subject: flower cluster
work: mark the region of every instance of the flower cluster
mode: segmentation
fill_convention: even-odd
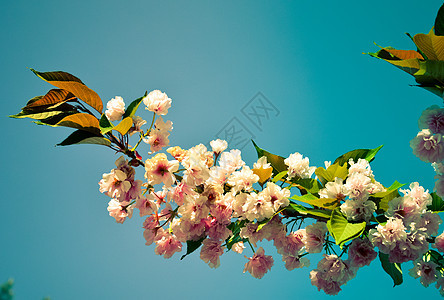
[[[121,157],[116,161],[116,167],[99,182],[101,192],[112,198],[107,209],[119,224],[131,216],[134,208],[138,209],[140,216],[146,218],[143,222],[143,234],[147,245],[155,245],[154,253],[169,258],[187,246],[187,255],[200,247],[200,258],[213,269],[219,267],[221,255],[228,249],[240,254],[249,246],[253,252],[243,270],[260,279],[272,268],[274,261],[258,243],[271,241],[288,270],[310,266],[308,254],[325,252],[315,269],[310,272],[311,284],[328,294],[336,295],[350,279],[355,277],[359,268],[369,265],[377,256],[376,247],[382,255],[388,255],[389,263],[415,262],[410,274],[426,285],[436,281],[441,284],[444,266],[424,259],[430,253],[429,246],[434,239],[438,251],[444,251],[443,234],[435,238],[442,222],[439,216],[428,208],[432,203],[432,196],[417,183],[412,183],[409,189],[397,191],[398,187],[388,189],[376,180],[367,157],[350,156],[345,162],[325,163],[325,168],[312,167],[308,158],[296,152],[283,159],[272,154],[260,156],[251,169],[243,160],[239,149],[228,150],[227,141],[213,139],[210,150],[203,143],[187,149],[176,146],[168,148],[172,122],[162,120],[171,106],[171,100],[166,94],[156,90],[142,98],[146,108],[154,113],[150,128],[145,131],[140,127],[148,122],[133,115],[133,124],[129,134],[140,133],[139,141],[132,151],[143,141],[149,144],[151,157],[138,163]],[[332,215],[339,215],[345,224],[365,224],[362,231],[342,242],[335,236],[338,224]],[[437,157],[442,153],[432,144],[433,136],[428,140],[422,139],[417,149],[428,158]],[[436,130],[441,127],[435,117],[425,116],[420,123],[428,124]],[[117,107],[115,98],[107,105],[110,117],[118,115]],[[136,179],[134,166],[143,165],[145,182]],[[281,170],[267,160],[273,161],[280,160]],[[339,256],[335,249],[337,244],[344,248]],[[303,222],[315,219],[302,228]],[[300,195],[290,196],[295,189]],[[298,204],[298,200],[310,205],[306,206]],[[158,152],[166,147],[166,153]],[[435,164],[438,170],[443,165]]]

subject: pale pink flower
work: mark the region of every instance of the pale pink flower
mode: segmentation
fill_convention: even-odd
[[[190,152],[188,156],[182,161],[182,165],[187,169],[184,172],[184,181],[190,186],[196,186],[204,183],[210,176],[209,169],[207,165],[206,166],[206,161],[202,157],[202,156],[196,153]]]
[[[329,198],[333,199],[344,200],[345,198],[349,193],[348,187],[347,186],[343,184],[343,179],[341,178],[335,177],[335,181],[333,182],[328,182],[325,184],[325,188],[321,189],[319,193],[320,198]]]
[[[200,254],[200,258],[212,268],[216,268],[220,266],[220,256],[222,255],[225,248],[221,246],[223,242],[209,239],[205,239],[202,244],[202,246]]]
[[[282,220],[280,216],[278,215],[274,215],[274,216],[268,223],[263,226],[261,230],[263,233],[264,238],[268,240],[269,241],[282,238],[286,236],[287,232],[286,229],[286,225],[282,224]],[[305,229],[300,229],[299,231],[298,229],[298,234],[301,234],[305,236]]]
[[[261,191],[261,194],[263,198],[268,200],[272,205],[275,212],[276,212],[281,208],[287,207],[289,205],[289,201],[288,198],[290,197],[291,193],[288,189],[283,189],[274,183],[272,182],[268,182],[266,188]]]
[[[422,112],[422,114],[419,119],[418,121],[418,125],[420,129],[430,129],[431,132],[435,134],[439,133],[440,134],[444,134],[444,109],[436,105],[433,105]]]
[[[347,177],[346,184],[346,188],[349,192],[348,196],[353,199],[365,199],[367,198],[369,194],[369,190],[371,187],[371,178],[370,178],[366,176],[362,173],[353,173]]]
[[[169,190],[168,197],[169,200],[173,200],[176,204],[180,206],[183,205],[186,194],[191,195],[195,194],[191,187],[189,187],[186,183],[182,182],[181,181],[178,185]]]
[[[285,263],[285,265],[286,269],[290,271],[296,268],[301,268],[310,266],[310,261],[305,257],[294,256],[288,255],[284,255],[283,254],[282,259]]]
[[[415,261],[413,264],[413,268],[409,270],[409,274],[416,279],[416,278],[420,278],[420,283],[426,287],[427,287],[432,283],[436,281],[439,274],[436,270],[437,265],[433,262],[432,261],[426,262],[419,260],[420,261]]]
[[[425,229],[426,234],[429,236],[433,235],[437,235],[439,230],[440,225],[442,222],[442,220],[439,214],[431,212],[432,211],[427,211],[421,215],[415,227],[419,229]]]
[[[161,239],[157,240],[156,243],[155,253],[158,255],[163,255],[165,259],[166,258],[170,258],[174,253],[179,252],[182,250],[182,243],[173,235],[169,233],[165,232]]]
[[[158,206],[155,202],[155,198],[151,193],[146,196],[142,196],[138,198],[137,198],[136,202],[135,207],[136,208],[140,210],[140,215],[141,217],[147,215],[149,215],[158,210]]]
[[[180,206],[177,212],[182,215],[182,218],[187,220],[193,223],[199,223],[203,219],[207,217],[209,213],[209,209],[206,204],[207,198],[198,194],[197,196],[189,196],[185,198],[184,205]]]
[[[172,100],[165,94],[167,93],[163,93],[159,90],[152,90],[148,95],[144,97],[142,101],[146,105],[146,109],[155,113],[158,115],[165,115],[168,113],[168,109],[172,106],[171,105]]]
[[[116,98],[113,98],[107,102],[105,114],[109,121],[113,121],[120,120],[125,112],[125,104],[122,97],[118,96],[114,97]]]
[[[210,238],[214,240],[224,240],[228,238],[232,234],[231,230],[227,228],[227,223],[220,220],[212,217],[208,223],[207,233]],[[229,222],[228,222],[229,225],[231,223]]]
[[[264,250],[261,246],[252,257],[248,258],[245,256],[249,261],[245,264],[245,267],[243,273],[247,271],[254,277],[259,279],[263,277],[271,268],[274,262],[273,258],[264,254]]]
[[[422,186],[420,186],[418,182],[414,182],[409,185],[410,190],[406,190],[400,189],[400,190],[404,195],[404,197],[408,197],[415,201],[420,208],[422,210],[426,210],[428,205],[432,205],[432,198],[427,189],[426,191]]]
[[[373,178],[373,174],[369,163],[366,159],[359,158],[357,162],[354,162],[352,158],[350,158],[349,162],[348,162],[350,166],[348,171],[350,175],[354,173],[360,173],[368,177]]]
[[[109,202],[107,210],[109,211],[109,215],[115,219],[117,223],[122,223],[125,221],[126,217],[131,218],[133,210],[133,206],[122,206],[120,202],[115,199],[111,199],[111,201]]]
[[[395,246],[389,253],[389,261],[395,263],[401,263],[417,259],[423,255],[427,251],[429,247],[429,243],[427,241],[427,237],[425,233],[421,230],[415,230],[408,233],[405,240],[400,240],[396,242]]]
[[[225,140],[217,139],[218,140],[213,140],[210,142],[210,146],[211,146],[213,151],[215,155],[218,155],[226,149],[227,149],[228,144],[227,143]]]
[[[257,223],[247,223],[246,226],[242,227],[240,233],[240,237],[245,238],[247,238],[251,244],[255,247],[257,247],[257,243],[258,241],[262,241],[264,238],[264,232],[261,230],[257,231],[258,225]]]
[[[242,241],[238,242],[232,245],[231,251],[232,250],[237,253],[241,254],[246,247],[245,247],[243,242]]]
[[[243,166],[242,170],[233,172],[228,178],[227,182],[231,187],[232,185],[233,191],[237,192],[242,190],[247,191],[251,191],[253,188],[253,184],[259,181],[259,176],[253,173],[253,171],[247,166]]]
[[[319,253],[321,252],[323,248],[323,244],[325,239],[325,235],[327,231],[326,223],[322,222],[317,222],[315,223],[307,226],[306,229],[306,245],[305,245],[307,253]]]
[[[288,167],[288,171],[287,175],[288,179],[291,179],[295,177],[302,178],[310,178],[314,172],[316,168],[317,167],[309,167],[309,158],[307,157],[303,158],[303,157],[300,153],[296,152],[297,153],[290,154],[290,156],[284,160],[284,162]]]
[[[169,145],[170,142],[168,138],[169,134],[170,133],[156,130],[152,130],[149,135],[148,138],[143,138],[144,142],[150,145],[150,152],[153,153],[160,151],[163,148]]]
[[[275,248],[277,248],[277,252],[282,255],[299,256],[297,255],[302,254],[304,246],[305,246],[306,238],[306,230],[304,229],[300,229],[295,232],[292,232],[288,235],[280,239],[282,241],[279,243],[275,243],[279,245]]]
[[[369,200],[364,200],[356,199],[358,200],[349,199],[344,202],[340,207],[342,213],[344,213],[349,221],[364,221],[368,222],[371,218],[373,214],[376,210],[376,205],[373,201]]]
[[[167,160],[167,156],[163,153],[158,153],[153,158],[145,160],[145,171],[146,169],[145,177],[150,185],[154,185],[163,182],[166,187],[170,187],[175,181],[175,177],[173,173],[177,171],[179,166],[179,162],[175,160],[169,161]]]
[[[174,219],[171,226],[173,232],[179,240],[183,242],[190,241],[196,241],[200,239],[205,236],[205,232],[206,228],[205,222],[193,223],[182,218],[180,219]]]
[[[415,223],[420,220],[422,210],[418,204],[410,197],[397,197],[388,202],[388,209],[385,214],[388,217],[397,217],[402,219],[405,226],[407,226],[413,222]]]
[[[272,168],[271,164],[267,162],[267,157],[265,156],[261,156],[253,165],[253,169],[267,169]]]
[[[131,136],[137,132],[143,132],[142,128],[140,127],[147,123],[146,120],[145,120],[138,116],[132,116],[133,125],[128,132],[129,135]]]
[[[444,232],[435,238],[435,242],[433,246],[434,247],[439,251],[439,252],[444,253]]]
[[[165,232],[163,228],[161,227],[156,227],[154,228],[148,228],[144,230],[143,235],[146,241],[145,245],[149,246],[150,245],[154,242],[155,242],[161,239],[165,234]]]
[[[437,134],[433,135],[429,129],[424,129],[419,132],[415,138],[410,141],[410,146],[413,150],[413,152],[417,157],[426,162],[431,162],[429,163],[438,162],[444,160],[444,143],[441,134]]]
[[[226,170],[228,172],[226,173],[231,173],[245,165],[245,162],[242,160],[241,155],[241,151],[237,149],[232,149],[234,150],[230,150],[230,152],[223,152],[220,157],[219,160],[219,166]]]
[[[244,212],[244,216],[250,221],[257,219],[257,221],[261,221],[265,219],[271,218],[275,213],[274,208],[271,202],[267,199],[262,196],[261,191],[259,194],[253,193],[247,194],[247,198],[245,203],[242,208]]]
[[[326,294],[331,295],[336,295],[342,290],[339,283],[335,281],[330,280],[323,277],[323,273],[315,269],[310,272],[310,274],[311,284],[317,287],[319,292],[322,289]]]
[[[369,238],[372,244],[376,247],[378,247],[381,252],[388,254],[394,249],[398,241],[405,241],[407,236],[406,229],[404,225],[402,220],[398,218],[389,218],[386,224],[384,225],[379,224],[376,229],[370,229]]]
[[[357,238],[353,240],[348,249],[348,256],[351,265],[359,268],[370,264],[377,256],[377,254],[372,245],[368,239],[361,239]]]
[[[131,182],[128,178],[127,174],[121,170],[117,169],[113,169],[110,173],[103,174],[102,178],[99,182],[99,187],[100,185],[99,191],[105,194],[110,197],[115,198],[119,198],[124,197],[125,193],[129,191],[131,187]]]
[[[253,197],[248,193],[245,193],[241,192],[234,196],[232,193],[225,194],[224,198],[231,200],[231,206],[233,210],[233,217],[241,218],[242,219],[244,215],[245,211],[243,207],[244,207],[249,197]]]
[[[444,198],[444,175],[437,175],[436,174],[435,179],[437,179],[436,183],[435,181],[435,188],[436,193],[439,197]]]

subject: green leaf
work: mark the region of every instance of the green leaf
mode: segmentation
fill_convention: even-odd
[[[290,199],[310,204],[310,205],[315,206],[321,207],[333,210],[338,204],[338,202],[336,199],[326,198],[319,198],[310,193],[301,196],[297,195],[293,195]]]
[[[444,61],[430,60],[425,61],[420,61],[419,64],[420,68],[417,72],[413,74],[417,83],[427,86],[433,86],[437,85],[439,86],[443,86],[444,76]],[[442,45],[444,47],[444,40]],[[441,38],[444,39],[444,37]]]
[[[133,117],[135,114],[139,106],[143,99],[147,94],[146,92],[144,96],[137,99],[132,102],[128,107],[123,115],[122,119],[124,119],[128,117]]]
[[[3,300],[12,300],[14,295],[13,291],[12,289],[14,284],[14,280],[12,279],[7,279],[9,280],[1,285],[0,286],[0,299]]]
[[[279,173],[275,176],[274,177],[272,180],[273,183],[275,183],[283,178],[287,175],[288,171],[283,171]]]
[[[434,250],[428,250],[423,256],[423,260],[426,262],[431,261],[438,265],[439,266],[444,267],[444,259],[443,255],[438,252]]]
[[[377,206],[377,213],[382,213],[388,210],[389,206],[388,205],[389,201],[390,201],[395,198],[400,196],[398,189],[405,185],[406,184],[402,184],[397,181],[396,181],[384,192],[382,192],[376,193],[370,196],[369,200],[372,200]]]
[[[53,85],[59,88],[70,92],[83,101],[101,113],[103,109],[103,104],[98,94],[89,88],[78,78],[68,73],[60,71],[50,72],[40,72],[33,69],[30,69],[35,75]]]
[[[64,146],[78,144],[96,144],[100,145],[109,146],[111,145],[111,142],[107,139],[102,136],[99,136],[90,132],[82,130],[76,130],[63,141],[60,143],[56,145],[59,146]]]
[[[10,115],[9,117],[14,118],[29,118],[37,120],[41,120],[49,118],[60,114],[64,114],[66,112],[62,111],[50,111],[36,112],[26,111],[22,111],[18,114],[14,115]]]
[[[429,207],[428,205],[428,210],[430,210],[434,212],[443,212],[444,210],[444,202],[441,197],[436,194],[436,192],[434,192],[430,194],[432,198],[432,203]]]
[[[99,124],[100,130],[103,135],[110,131],[114,128],[114,126],[108,119],[105,114],[102,114],[101,119],[100,117]]]
[[[349,159],[352,158],[354,162],[357,162],[359,158],[364,159],[365,159],[370,162],[373,160],[376,154],[383,146],[383,145],[380,146],[374,149],[357,149],[346,153],[337,158],[334,162],[335,165],[337,163],[342,166],[346,162],[348,166]]]
[[[394,285],[395,286],[399,285],[403,283],[403,277],[402,273],[401,264],[395,263],[391,263],[389,260],[389,255],[381,252],[379,252],[379,258],[381,262],[381,264],[386,273],[393,279]]]
[[[438,11],[437,16],[435,20],[434,27],[435,35],[440,36],[444,36],[444,5],[442,5]]]
[[[320,191],[319,190],[323,188],[321,183],[315,179],[309,178],[299,179],[301,178],[293,178],[290,183],[296,184],[294,185],[300,189],[300,190],[308,192],[312,194],[316,194]]]
[[[130,117],[126,117],[117,125],[112,129],[115,130],[122,134],[123,135],[125,135],[129,130],[132,127],[133,123],[132,118]]]
[[[348,175],[348,173],[347,164],[345,163],[341,165],[338,163],[336,163],[331,165],[326,169],[322,167],[318,167],[315,171],[315,173],[318,177],[321,182],[324,186],[328,182],[334,182],[336,177],[345,180]]]
[[[286,207],[285,210],[290,216],[300,215],[316,217],[326,219],[324,220],[329,220],[331,216],[332,212],[331,210],[316,209],[304,207],[304,206],[297,204],[293,202],[290,202],[289,206]]]
[[[186,254],[185,254],[179,259],[181,260],[185,258],[188,255],[192,253],[198,249],[202,244],[205,239],[205,237],[202,238],[196,241],[187,241],[187,250]]]
[[[267,156],[267,162],[270,163],[273,168],[273,174],[276,175],[283,171],[285,171],[289,168],[285,164],[284,162],[285,158],[271,153],[262,149],[258,147],[256,143],[252,140],[252,142],[257,152],[259,158],[263,156]]]
[[[331,234],[334,238],[337,245],[342,246],[346,242],[358,237],[362,234],[366,226],[366,222],[356,223],[349,223],[340,211],[340,208],[336,208],[333,212],[329,221],[327,221],[327,226]]]

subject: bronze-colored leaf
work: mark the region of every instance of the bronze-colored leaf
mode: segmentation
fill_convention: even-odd
[[[103,104],[98,94],[89,88],[78,78],[68,73],[60,71],[52,72],[39,72],[35,70],[31,69],[37,76],[51,84],[59,88],[70,92],[83,101],[92,107],[100,113],[102,113],[103,108]]]
[[[118,125],[113,128],[113,130],[115,130],[119,132],[123,135],[125,135],[129,130],[131,128],[133,124],[132,117],[127,117],[121,121]]]
[[[76,97],[70,92],[65,90],[59,89],[52,89],[44,96],[31,102],[32,99],[28,103],[24,109],[34,109],[40,106],[51,106],[69,101],[70,100],[74,100]],[[47,107],[50,108],[54,108],[52,107]]]
[[[100,134],[99,122],[96,117],[86,113],[79,113],[67,116],[60,121],[56,124],[53,126],[59,126],[70,127],[84,130],[89,131],[93,133]]]
[[[415,58],[423,60],[424,59],[422,55],[418,52],[413,50],[400,50],[388,48],[384,48],[384,50],[386,50],[388,52],[401,60],[403,60]]]

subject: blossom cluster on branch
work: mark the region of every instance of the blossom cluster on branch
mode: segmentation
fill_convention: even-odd
[[[378,255],[383,267],[397,285],[402,282],[401,264],[412,260],[411,275],[420,279],[425,286],[434,282],[443,294],[444,250],[444,234],[438,235],[441,219],[437,213],[444,210],[444,201],[435,193],[431,194],[416,182],[405,189],[396,180],[390,187],[385,187],[375,179],[370,163],[382,146],[374,149],[358,149],[345,153],[332,162],[326,160],[324,168],[311,166],[308,158],[297,152],[284,157],[272,154],[253,143],[259,158],[251,168],[243,161],[240,150],[228,149],[228,142],[218,139],[210,142],[210,149],[201,143],[186,150],[176,146],[170,147],[169,137],[173,128],[172,121],[164,120],[173,101],[164,93],[156,89],[133,101],[127,107],[122,97],[116,97],[107,102],[104,114],[100,98],[77,78],[65,72],[39,72],[32,70],[35,74],[59,88],[30,100],[16,118],[26,117],[36,119],[37,123],[55,127],[62,126],[78,129],[58,145],[97,144],[105,146],[122,155],[115,161],[115,167],[99,181],[99,191],[110,197],[108,212],[118,223],[122,223],[136,211],[143,219],[142,226],[146,245],[154,245],[155,254],[170,258],[177,252],[183,252],[181,259],[198,250],[202,260],[212,268],[218,268],[222,254],[231,250],[237,253],[249,252],[243,270],[260,279],[273,267],[275,258],[265,253],[262,243],[267,241],[273,244],[288,270],[310,266],[309,254],[322,253],[323,257],[310,273],[311,283],[328,294],[337,294],[348,281],[355,277],[359,268],[369,265]],[[153,114],[150,123],[135,114],[141,104]],[[139,154],[141,144],[147,144],[149,150],[142,152],[149,156],[145,159]],[[136,168],[143,170],[144,180],[137,179]],[[95,109],[100,115],[89,110],[84,103]]]

